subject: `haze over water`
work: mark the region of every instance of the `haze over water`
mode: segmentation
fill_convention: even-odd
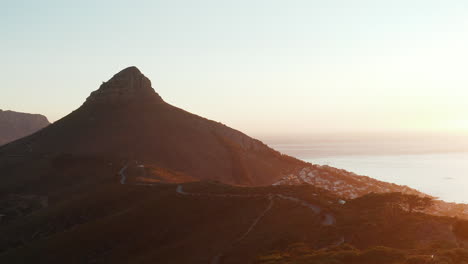
[[[468,185],[468,136],[440,135],[436,136],[410,136],[352,137],[344,138],[332,137],[327,140],[323,137],[314,137],[291,140],[286,139],[269,141],[270,145],[281,152],[314,164],[327,165],[340,168],[377,179],[402,185],[406,185],[449,202],[468,203],[468,193],[465,189]]]

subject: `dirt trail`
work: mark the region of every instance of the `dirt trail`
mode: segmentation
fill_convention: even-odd
[[[199,196],[223,197],[226,198],[246,198],[263,197],[267,198],[272,197],[271,199],[276,197],[294,202],[306,207],[311,210],[316,214],[322,214],[323,218],[322,225],[327,226],[336,224],[336,219],[332,214],[323,212],[322,208],[316,205],[307,202],[302,200],[295,197],[278,194],[267,194],[263,195],[255,194],[248,195],[230,194],[220,194],[198,193],[189,193],[184,191],[182,185],[177,185],[176,192],[182,195]]]
[[[243,195],[239,194],[221,194],[199,193],[190,193],[183,190],[183,185],[179,184],[176,188],[176,193],[181,195],[188,196],[205,196],[227,198],[255,198],[262,197],[266,198],[270,201],[267,206],[257,217],[252,223],[249,227],[247,231],[238,238],[233,244],[239,243],[249,235],[255,228],[259,222],[272,208],[274,204],[274,199],[277,198],[294,202],[306,207],[311,210],[316,214],[322,214],[323,219],[321,224],[325,226],[335,225],[336,219],[332,214],[328,213],[323,214],[322,208],[316,205],[307,202],[302,200],[295,197],[278,194],[247,194]],[[125,170],[129,167],[126,164],[119,172],[121,184],[126,184],[126,179]],[[220,264],[223,256],[223,253],[219,253],[211,259],[211,264]],[[137,185],[147,185],[151,186],[153,184],[147,184],[137,183]]]
[[[208,196],[213,197],[234,198],[238,197],[240,198],[244,198],[263,197],[268,198],[269,202],[268,206],[258,216],[252,223],[249,227],[247,231],[236,240],[233,245],[240,242],[248,236],[255,228],[259,222],[273,206],[275,198],[278,198],[291,201],[299,204],[306,207],[311,210],[316,214],[322,215],[323,219],[321,223],[323,226],[327,226],[334,225],[336,221],[335,217],[329,213],[323,213],[322,208],[316,205],[307,202],[302,200],[295,197],[280,194],[276,194],[256,195],[258,194],[250,195],[222,194],[196,193],[189,193],[184,191],[182,185],[178,185],[176,189],[176,193],[186,196]],[[224,253],[220,253],[211,259],[211,264],[220,264]]]
[[[237,239],[235,243],[237,243],[241,241],[247,237],[256,226],[258,223],[273,206],[274,202],[274,196],[270,195],[268,196],[269,202],[269,203],[267,207],[254,221],[249,228],[242,236]]]
[[[126,182],[126,176],[124,172],[125,172],[125,171],[128,167],[128,165],[125,165],[124,168],[123,166],[119,172],[119,174],[121,178],[120,177],[120,182],[121,184],[125,184]]]
[[[240,242],[248,236],[254,229],[258,223],[267,213],[273,207],[274,201],[274,196],[270,195],[268,197],[269,201],[268,205],[265,209],[252,223],[249,227],[247,231],[242,235],[234,242],[232,243],[231,247]],[[211,260],[210,264],[217,264],[221,263],[222,257],[225,255],[222,253],[217,254],[219,255],[214,256]]]

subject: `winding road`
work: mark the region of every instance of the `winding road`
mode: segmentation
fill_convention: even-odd
[[[275,198],[280,199],[287,200],[301,205],[311,210],[316,214],[324,216],[321,225],[326,226],[336,225],[336,218],[330,213],[324,213],[324,210],[320,206],[309,203],[303,200],[299,199],[295,197],[278,194],[271,194],[273,193],[265,194],[221,194],[199,193],[192,193],[184,191],[182,183],[176,187],[176,193],[185,196],[205,196],[227,198],[259,198],[257,197],[267,198],[269,202],[267,206],[254,220],[246,231],[238,239],[233,242],[233,245],[240,242],[246,238],[255,228],[260,221],[273,207]],[[128,165],[124,165],[119,172],[121,184],[126,184],[126,178],[125,171],[128,167]],[[221,258],[224,256],[223,253],[219,253],[211,259],[211,264],[218,264],[221,262]],[[151,186],[152,184],[137,183],[137,185],[147,185]]]
[[[234,194],[220,194],[198,193],[189,193],[184,191],[182,185],[178,185],[176,189],[177,193],[182,195],[199,196],[208,196],[219,197],[230,198],[232,197],[247,198],[264,197],[270,199],[268,200],[273,200],[274,198],[278,198],[294,202],[299,204],[311,210],[316,214],[323,214],[323,220],[321,224],[324,226],[328,226],[336,224],[336,219],[332,214],[328,213],[322,213],[325,211],[321,207],[307,202],[302,200],[295,197],[278,194],[273,194],[271,193],[263,195],[257,194],[246,195]]]
[[[327,226],[336,224],[336,219],[332,214],[328,213],[323,214],[323,209],[319,206],[312,204],[297,198],[280,194],[271,194],[271,193],[264,195],[246,195],[224,194],[217,194],[195,193],[190,193],[183,190],[183,185],[179,184],[176,189],[176,193],[186,196],[207,196],[222,197],[226,198],[235,197],[249,198],[256,197],[263,197],[268,198],[269,202],[268,206],[262,211],[249,227],[247,231],[236,240],[233,245],[240,242],[244,239],[254,230],[258,223],[268,212],[273,207],[275,198],[283,199],[297,203],[311,210],[316,214],[320,214],[324,217],[320,225]],[[220,264],[221,259],[224,255],[220,253],[211,259],[211,264]]]
[[[128,165],[125,165],[124,168],[123,166],[119,172],[120,178],[120,182],[121,184],[125,184],[126,182],[126,176],[124,172],[125,172],[125,171],[128,167]]]

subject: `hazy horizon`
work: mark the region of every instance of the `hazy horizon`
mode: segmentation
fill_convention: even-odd
[[[167,102],[191,112],[223,123],[256,137],[337,133],[377,134],[390,133],[419,133],[466,134],[468,130],[467,114],[468,76],[465,72],[468,55],[468,21],[466,17],[468,1],[421,1],[406,1],[292,1],[286,6],[280,1],[205,1],[194,3],[190,1],[151,1],[135,4],[111,1],[84,1],[69,3],[46,1],[7,2],[2,9],[1,26],[3,89],[0,108],[42,114],[54,122],[79,107],[88,95],[114,74],[127,66],[136,65],[153,83],[153,87]]]

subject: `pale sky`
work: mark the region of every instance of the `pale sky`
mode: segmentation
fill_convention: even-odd
[[[177,1],[98,1],[0,1],[0,66],[1,78],[0,109],[45,114],[52,122],[59,119],[80,106],[89,94],[122,68],[135,65],[151,80],[155,89],[167,102],[199,115],[221,122],[254,136],[362,132],[468,132],[468,1],[388,0],[313,0]]]

